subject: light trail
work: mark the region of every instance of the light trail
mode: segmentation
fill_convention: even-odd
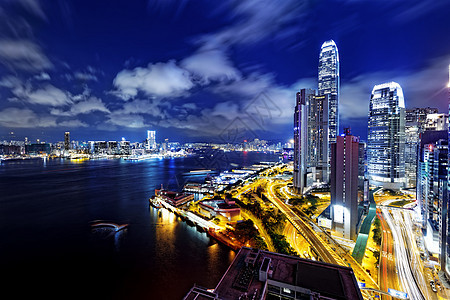
[[[403,214],[404,225],[403,232],[408,241],[409,259],[417,282],[423,295],[426,296],[426,299],[431,299],[432,297],[430,294],[423,271],[424,267],[419,254],[420,252],[417,245],[414,233],[414,228],[412,222],[412,212],[408,210],[397,210],[396,213],[401,220],[401,214]]]
[[[357,279],[365,282],[368,287],[372,287],[378,289],[378,284],[373,279],[356,261],[356,260],[343,249],[336,245],[333,249],[316,231],[321,229],[313,223],[305,221],[296,214],[281,200],[276,196],[273,189],[275,185],[283,185],[279,184],[269,183],[268,190],[268,199],[282,212],[283,212],[291,223],[299,232],[311,246],[312,248],[323,261],[344,266],[348,266],[352,268]],[[330,240],[335,241],[330,238]]]
[[[409,299],[416,300],[424,300],[422,293],[417,284],[411,267],[408,254],[406,249],[408,248],[408,243],[412,243],[409,239],[404,237],[402,233],[402,226],[405,231],[405,225],[403,222],[403,218],[401,214],[395,216],[395,222],[394,220],[389,212],[387,208],[382,208],[382,212],[384,217],[390,228],[393,236],[395,252],[396,256],[396,263],[399,279],[400,285],[408,294]]]

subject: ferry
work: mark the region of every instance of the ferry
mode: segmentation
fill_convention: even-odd
[[[208,169],[206,170],[193,170],[188,173],[201,173],[199,174],[204,173],[209,173],[214,171]]]

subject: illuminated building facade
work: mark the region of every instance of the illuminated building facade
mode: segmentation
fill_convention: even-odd
[[[309,97],[308,108],[308,152],[307,156],[308,156],[307,162],[311,172],[312,178],[308,185],[318,181],[328,183],[329,181],[329,160],[330,156],[329,129],[329,95],[316,95],[312,97]]]
[[[156,149],[156,131],[152,131],[148,130],[147,133],[147,144],[146,146],[147,150],[152,150]]]
[[[69,149],[70,151],[70,132],[65,132],[64,139],[64,150],[68,151]]]
[[[428,107],[426,108],[415,108],[406,110],[405,137],[405,167],[406,187],[416,187],[417,177],[416,178],[417,170],[418,153],[418,149],[420,142],[420,134],[425,130],[425,126],[428,122],[426,117],[431,114],[438,114],[438,108],[432,108]]]
[[[447,198],[447,169],[448,151],[447,130],[441,131],[425,131],[422,135],[419,153],[417,184],[417,199],[422,215],[422,226],[426,229],[425,240],[428,251],[437,254],[440,247],[439,229],[442,222],[443,213],[442,215],[443,205]]]
[[[368,144],[367,145],[368,175],[370,184],[389,189],[398,190],[404,187],[406,182],[405,177],[405,108],[403,92],[399,84],[394,82],[390,82],[374,86],[369,104]]]
[[[441,246],[441,255],[440,259],[441,263],[441,268],[440,277],[447,279],[442,281],[446,283],[446,286],[450,288],[450,200],[450,172],[447,172],[447,198],[446,204],[443,200],[443,221],[441,225],[441,234],[443,243]],[[448,84],[449,92],[449,116],[450,114],[450,64],[449,67],[449,80]],[[447,163],[450,167],[450,151],[448,151]],[[448,135],[448,141],[450,141],[450,124],[447,129]]]
[[[318,80],[318,92],[319,96],[324,95],[328,95],[328,115],[329,113],[328,122],[328,141],[330,144],[336,142],[336,138],[339,130],[339,91],[340,87],[339,66],[339,55],[337,46],[333,40],[329,40],[322,44],[319,57]]]
[[[313,97],[315,96],[315,91],[311,89],[303,89],[296,94],[296,103],[294,117],[294,162],[293,185],[295,192],[302,193],[307,183],[307,166],[308,158],[307,160],[308,150],[308,105]]]
[[[443,130],[447,130],[448,126],[448,114],[438,113],[433,113],[427,115],[424,125],[424,130],[434,130],[438,131]]]
[[[358,219],[358,186],[359,164],[359,137],[352,136],[348,130],[343,136],[338,136],[335,143],[331,143],[331,172],[330,181],[331,203],[332,234],[337,236],[352,240],[356,240],[357,235],[356,230]]]

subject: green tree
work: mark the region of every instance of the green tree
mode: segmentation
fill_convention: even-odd
[[[242,222],[237,223],[235,226],[235,234],[237,238],[245,243],[253,237],[257,235],[257,231],[252,220],[249,219]]]
[[[377,217],[373,223],[374,227],[372,231],[373,231],[373,240],[374,240],[376,244],[380,245],[381,243],[381,230],[380,226],[381,224],[379,218]]]
[[[373,252],[373,255],[378,263],[380,256],[380,251],[377,250]]]

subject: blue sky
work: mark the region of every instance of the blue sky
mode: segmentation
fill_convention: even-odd
[[[450,2],[425,0],[369,1],[360,0],[312,1],[261,1],[251,0],[229,1],[102,1],[72,1],[0,0],[0,139],[9,139],[12,131],[17,138],[39,139],[53,142],[62,140],[65,131],[70,131],[74,140],[118,140],[124,137],[132,141],[145,140],[146,130],[157,130],[157,140],[202,141],[237,141],[256,138],[287,142],[292,137],[293,111],[296,91],[301,88],[317,88],[317,69],[320,46],[326,40],[333,39],[339,47],[341,68],[340,127],[351,126],[353,132],[364,139],[367,135],[367,113],[370,94],[373,85],[396,80],[403,88],[407,107],[435,107],[446,113],[448,94],[446,89],[450,59]]]

